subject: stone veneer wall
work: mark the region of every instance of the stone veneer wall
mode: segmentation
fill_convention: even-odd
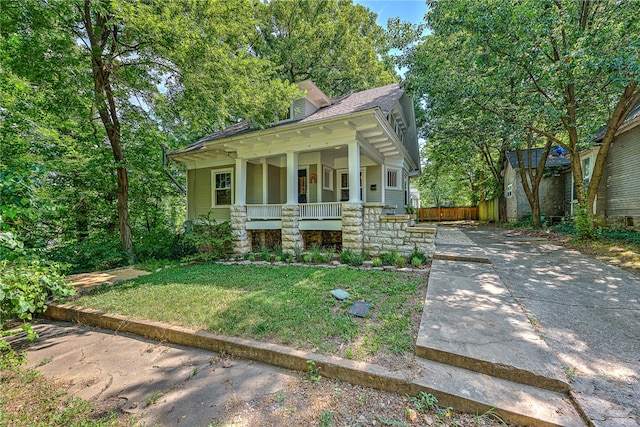
[[[283,205],[281,214],[282,218],[282,227],[281,231],[282,243],[282,248],[284,252],[294,253],[296,247],[303,249],[303,240],[299,228],[299,205]]]
[[[247,218],[247,207],[244,205],[232,205],[230,208],[231,224],[234,240],[234,252],[238,254],[244,254],[252,251],[252,242],[246,228]]]
[[[373,255],[378,255],[385,252],[397,251],[401,256],[407,256],[416,249],[431,259],[435,249],[435,227],[415,226],[415,215],[383,215],[383,205],[364,205],[363,235],[363,249]]]
[[[358,253],[362,252],[363,248],[363,205],[360,203],[342,203],[342,250],[348,249]]]

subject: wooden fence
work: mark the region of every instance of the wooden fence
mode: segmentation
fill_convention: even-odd
[[[468,220],[479,220],[479,210],[477,206],[473,207],[446,207],[424,208],[418,208],[417,219],[420,221],[445,221]]]

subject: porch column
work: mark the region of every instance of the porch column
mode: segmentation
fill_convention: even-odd
[[[287,179],[287,204],[292,205],[298,205],[298,153],[290,150],[287,154],[287,173],[286,171]]]
[[[349,182],[349,203],[361,203],[360,192],[360,147],[358,141],[354,141],[348,144]]]
[[[246,191],[247,169],[247,160],[238,158],[236,159],[235,178],[235,198],[234,205],[246,205]]]
[[[386,173],[387,173],[385,165],[381,165],[381,180],[380,184],[381,194],[381,202],[382,206],[386,206]]]
[[[262,169],[262,194],[263,204],[268,204],[268,164],[265,157],[264,159],[261,159]]]

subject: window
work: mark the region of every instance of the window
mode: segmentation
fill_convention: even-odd
[[[513,184],[508,184],[507,187],[506,193],[506,197],[508,198],[512,197],[513,193]]]
[[[226,169],[224,170],[216,170],[212,171],[212,207],[219,206],[228,206],[233,204],[233,173],[232,169]]]
[[[592,158],[588,157],[582,160],[583,179],[588,180],[586,179],[590,179],[591,175],[591,159]]]
[[[349,201],[349,175],[347,170],[339,170],[338,175],[339,183],[338,181],[339,189],[339,201]],[[363,190],[364,169],[361,169],[360,174],[360,200],[364,201],[362,188]]]
[[[401,186],[400,177],[400,170],[398,169],[387,168],[386,177],[386,185],[387,189],[401,189],[400,184]]]
[[[333,191],[333,182],[334,178],[333,173],[333,169],[329,167],[325,166],[323,166],[323,178],[322,176],[323,182],[323,189]]]

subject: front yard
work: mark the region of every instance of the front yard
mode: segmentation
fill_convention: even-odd
[[[271,342],[346,358],[401,366],[412,357],[427,287],[427,273],[405,274],[372,270],[315,267],[203,264],[166,269],[138,279],[95,289],[87,295],[81,296],[75,301],[78,305],[133,317],[160,321],[209,331],[214,333]],[[348,310],[355,301],[371,302],[371,309],[365,318],[349,315]],[[335,288],[342,288],[351,295],[346,301],[338,301],[329,292]]]

